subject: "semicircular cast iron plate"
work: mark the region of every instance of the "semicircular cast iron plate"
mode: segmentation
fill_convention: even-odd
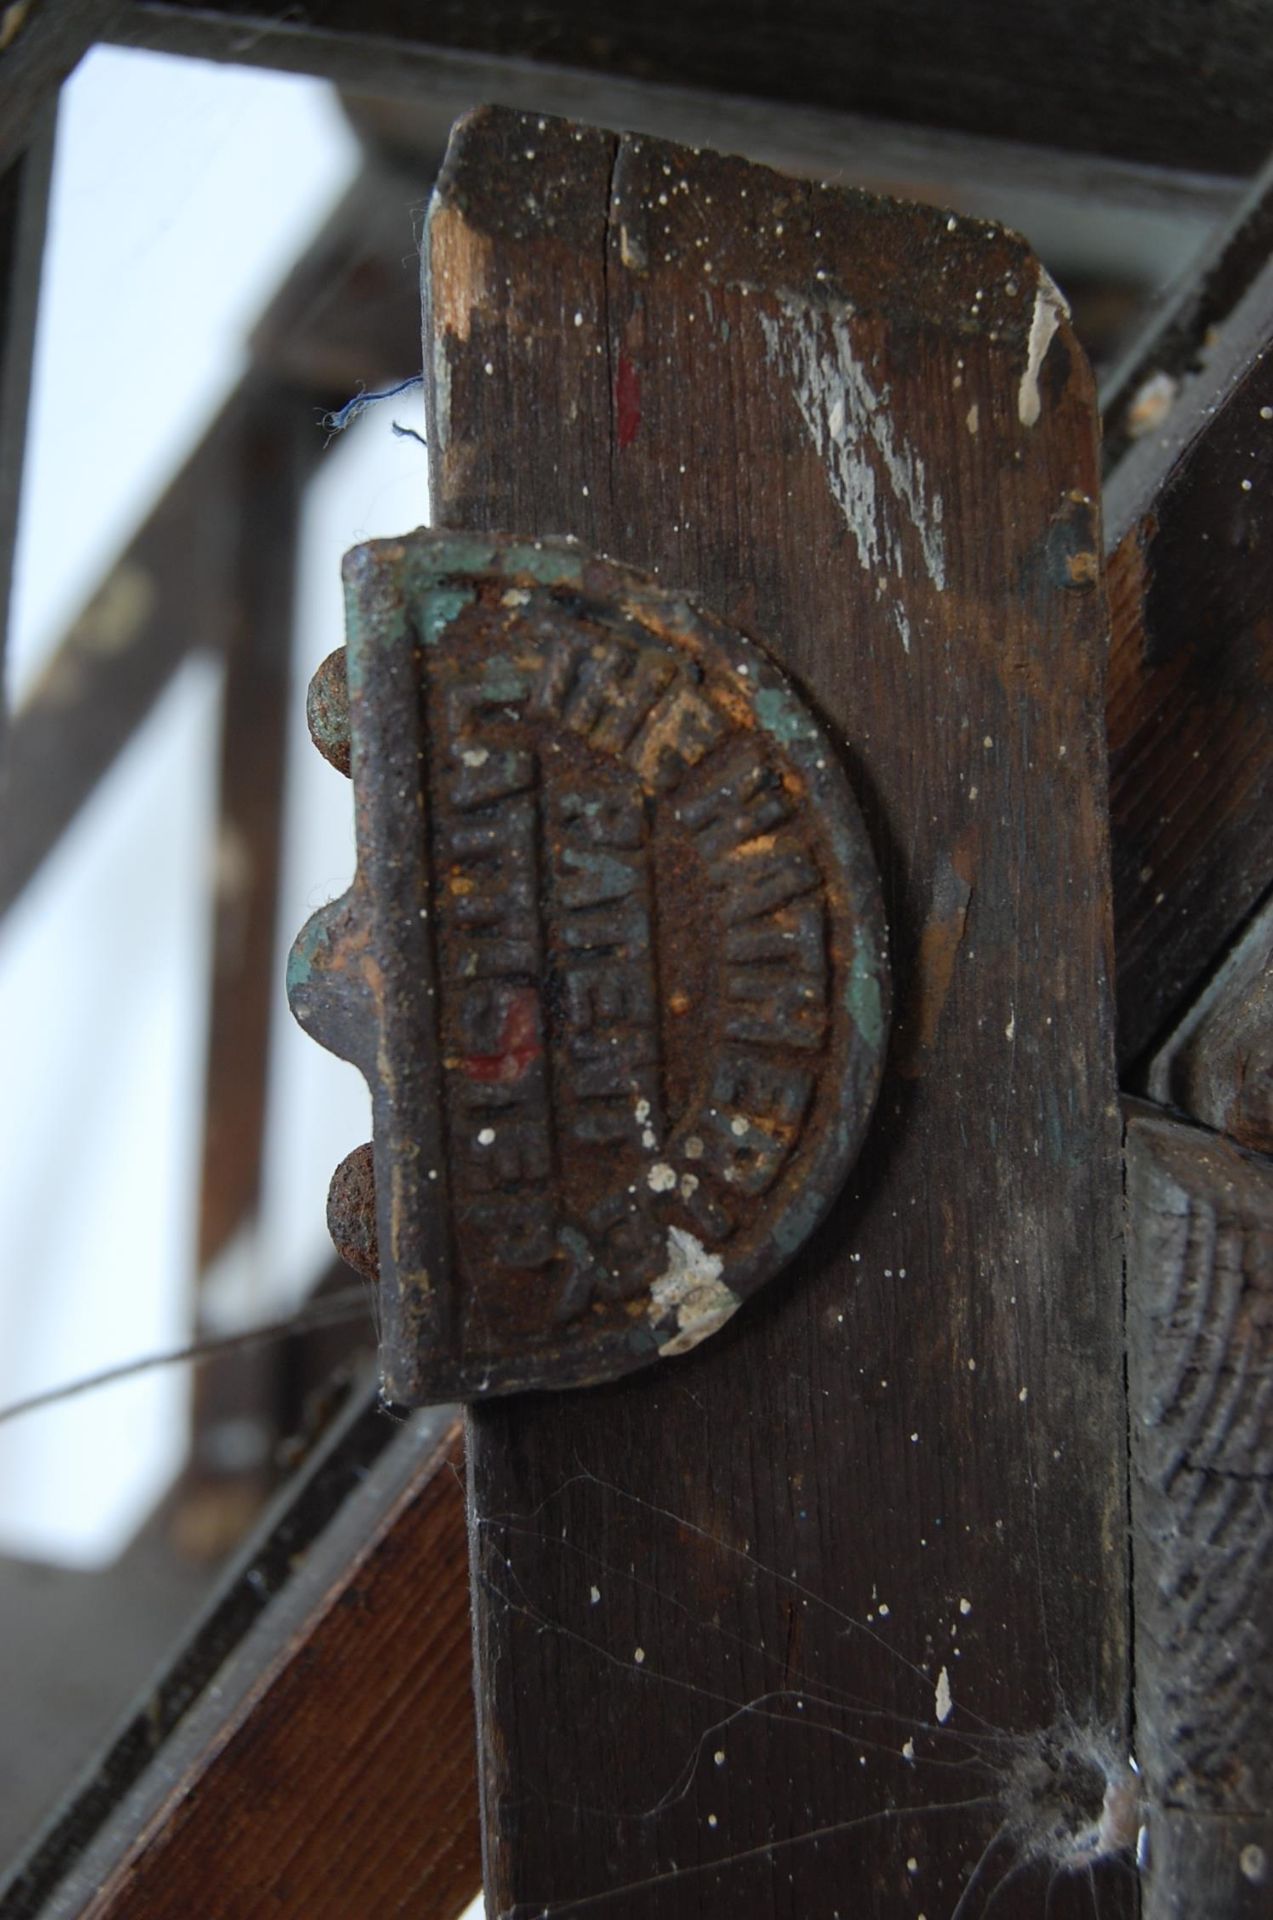
[[[421,532],[356,548],[345,560],[348,648],[321,669],[311,690],[311,725],[322,751],[353,771],[359,866],[351,891],[310,920],[291,953],[288,993],[302,1026],[363,1070],[373,1091],[374,1165],[353,1155],[333,1185],[333,1232],[350,1257],[378,1270],[386,1393],[403,1404],[598,1381],[696,1345],[795,1253],[830,1206],[858,1150],[877,1089],[888,1025],[885,938],[877,875],[854,797],[823,730],[766,653],[683,598],[573,542]]]

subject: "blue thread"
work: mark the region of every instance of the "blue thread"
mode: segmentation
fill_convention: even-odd
[[[423,375],[419,374],[403,381],[388,389],[375,392],[360,391],[335,412],[329,412],[321,416],[321,423],[331,434],[343,432],[368,408],[383,401],[395,398],[405,393],[423,388]],[[414,430],[402,429],[402,433],[409,434]],[[395,432],[400,430],[395,426]]]

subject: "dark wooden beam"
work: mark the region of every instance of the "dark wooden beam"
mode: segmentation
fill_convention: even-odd
[[[5,732],[5,658],[17,520],[24,457],[41,263],[43,256],[56,112],[48,105],[31,131],[27,149],[0,176],[0,742]]]
[[[1241,1145],[1273,1156],[1273,901],[1266,901],[1195,1003],[1152,1060],[1147,1076],[1147,1092],[1154,1098],[1231,1137]]]
[[[518,62],[550,79],[561,72],[762,98],[780,107],[812,106],[1199,172],[1246,175],[1260,164],[1268,143],[1267,96],[1273,76],[1273,7],[1265,0],[1228,0],[1202,10],[1185,0],[1141,0],[1112,9],[1095,0],[1037,6],[1024,13],[997,0],[971,0],[957,16],[933,0],[796,1],[796,5],[597,7],[584,0],[557,0],[528,9],[512,0],[476,8],[451,0],[422,11],[409,0],[315,0],[281,14],[251,0],[139,0],[117,31],[182,50],[323,72],[346,83],[396,91],[411,83],[413,62],[444,59],[451,69],[467,64],[470,103],[492,97],[481,76],[490,61]],[[544,111],[567,104],[544,96],[537,104]]]
[[[1140,271],[1147,262],[1145,238],[1170,223],[1177,236],[1201,246],[1209,226],[1228,219],[1242,193],[1242,181],[1219,175],[1190,173],[961,131],[880,119],[838,108],[801,106],[668,84],[658,79],[637,81],[494,58],[409,54],[394,84],[388,76],[374,92],[347,81],[341,88],[345,109],[366,147],[400,167],[437,154],[456,116],[479,100],[533,113],[568,114],[615,131],[636,130],[685,143],[742,153],[795,175],[909,197],[977,213],[998,200],[1023,211],[1013,219],[1022,227],[1044,218],[1080,232],[1073,209],[1101,207],[1103,256],[1123,271]],[[1111,253],[1111,231],[1130,244]]]
[[[106,37],[118,25],[123,9],[119,0],[16,0],[0,9],[0,169],[5,169],[18,159],[36,134],[42,121],[55,107],[58,88],[95,41]]]
[[[276,1914],[289,1920],[344,1920],[352,1912],[398,1913],[416,1920],[453,1920],[480,1887],[463,1500],[455,1424],[446,1412],[400,1424],[360,1392],[241,1563],[174,1668],[162,1677],[79,1795],[0,1894],[3,1920],[142,1920],[143,1916]]]
[[[1106,472],[1111,474],[1138,439],[1161,440],[1161,429],[1170,423],[1181,384],[1200,371],[1214,355],[1216,343],[1273,254],[1273,162],[1267,162],[1228,219],[1220,225],[1200,257],[1189,261],[1183,272],[1162,297],[1102,390],[1103,456]]]
[[[0,768],[6,830],[0,840],[0,914],[13,902],[139,725],[187,652],[202,649],[219,655],[250,634],[254,617],[245,601],[243,532],[261,508],[274,523],[274,560],[281,583],[290,564],[290,535],[277,517],[280,503],[258,486],[246,523],[237,490],[253,483],[248,447],[268,416],[305,472],[320,458],[327,440],[320,420],[324,409],[412,365],[419,354],[413,312],[414,251],[409,188],[402,178],[379,169],[356,184],[263,314],[253,336],[254,367],[58,648],[15,719]],[[16,399],[3,414],[7,436],[0,444],[0,539],[4,534],[5,487],[15,514],[19,462]],[[284,644],[290,615],[277,594],[259,643],[276,649]],[[15,356],[14,392],[25,405],[26,376]],[[288,480],[293,512],[302,470]],[[34,276],[28,263],[24,284],[34,298]],[[267,754],[262,764],[268,784],[274,763]]]
[[[83,1909],[84,1920],[186,1920],[192,1912],[275,1913],[297,1920],[345,1920],[351,1911],[404,1914],[423,1920],[454,1920],[480,1888],[467,1588],[457,1577],[467,1542],[457,1427],[417,1451],[413,1473],[403,1475],[380,1515],[362,1511],[363,1529],[351,1531],[355,1502],[342,1511],[344,1555],[298,1579],[294,1603],[262,1629],[261,1670],[229,1715],[222,1708],[216,1746],[207,1724],[190,1728],[184,1778],[176,1752],[167,1755],[171,1790],[153,1828],[142,1833]]]
[[[50,659],[10,727],[0,773],[5,830],[0,839],[0,913],[16,898],[147,714],[183,658],[193,650],[220,651],[225,628],[227,583],[232,574],[235,518],[232,493],[234,454],[245,418],[244,396],[232,400]]]
[[[1226,310],[1203,303],[1211,319],[1156,426],[1131,444],[1108,478],[1104,498],[1112,621],[1109,705],[1111,801],[1120,1057],[1129,1068],[1181,1015],[1273,882],[1273,549],[1265,508],[1273,478],[1273,274],[1265,243],[1244,249],[1239,235],[1226,253]],[[1245,210],[1241,233],[1265,232],[1273,203],[1273,184],[1265,182],[1261,207]]]
[[[945,216],[806,187],[744,164],[498,112],[479,112],[457,130],[430,218],[427,340],[435,519],[459,528],[568,531],[692,593],[776,651],[842,740],[884,872],[900,1018],[873,1138],[837,1209],[785,1278],[698,1352],[616,1387],[481,1406],[469,1424],[488,1896],[494,1913],[703,1916],[915,1911],[981,1913],[1012,1864],[1038,1903],[1052,1868],[1025,1864],[1000,1823],[1016,1770],[1056,1790],[1072,1821],[1098,1817],[1107,1782],[1095,1755],[1125,1756],[1125,1538],[1117,1226],[1118,1150],[1108,990],[1095,410],[1090,379],[1050,287],[1021,243]],[[1048,1897],[1059,1920],[1077,1889],[1064,1875]],[[1100,1897],[1121,1912],[1117,1872]]]
[[[217,637],[224,666],[215,851],[208,869],[212,928],[196,1271],[203,1277],[257,1214],[264,1153],[271,1029],[277,998],[275,961],[288,717],[292,698],[293,591],[304,487],[323,443],[312,412],[293,391],[254,379],[225,471],[234,526],[218,600],[222,625]],[[269,1484],[271,1454],[278,1441],[278,1352],[264,1347],[213,1359],[197,1373],[192,1400],[192,1447],[183,1496],[190,1510],[218,1513],[233,1485],[238,1502],[262,1496]],[[256,1458],[225,1457],[223,1437],[236,1431],[260,1436]],[[201,1301],[194,1301],[195,1324],[202,1325]]]
[[[1149,1811],[1144,1920],[1253,1920],[1268,1915],[1273,1873],[1273,1436],[1273,1162],[1202,1131],[1137,1109],[1127,1132],[1129,1363],[1133,1488],[1137,1743]]]
[[[294,390],[347,398],[357,391],[407,376],[418,366],[419,346],[416,300],[419,231],[441,151],[440,146],[399,168],[368,162],[309,249],[284,280],[252,331],[251,350],[256,367]]]
[[[311,413],[289,390],[259,387],[243,410],[226,477],[234,522],[228,571],[220,584],[220,650],[226,666],[222,701],[219,815],[213,872],[214,919],[199,1242],[199,1271],[206,1270],[257,1206],[263,1140],[271,1010],[277,997],[273,980],[286,734],[290,699],[300,693],[291,684],[293,586],[304,487],[323,443]]]

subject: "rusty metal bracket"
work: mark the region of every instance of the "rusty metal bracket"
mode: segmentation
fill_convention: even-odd
[[[302,1027],[362,1070],[372,1088],[374,1140],[336,1171],[328,1219],[344,1256],[379,1278],[385,1392],[402,1404],[594,1382],[697,1345],[793,1255],[829,1209],[860,1146],[878,1086],[887,1034],[889,992],[879,883],[864,826],[835,751],[802,700],[763,650],[675,593],[570,541],[422,532],[357,548],[345,558],[348,647],[324,663],[310,689],[310,726],[319,749],[354,780],[359,871],[349,892],[311,918],[290,954],[288,997]]]

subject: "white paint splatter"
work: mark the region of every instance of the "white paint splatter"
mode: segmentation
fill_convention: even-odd
[[[938,1723],[944,1724],[949,1717],[953,1707],[953,1701],[947,1669],[943,1666],[939,1674],[935,1691],[935,1712]]]
[[[889,566],[898,577],[904,573],[903,525],[898,506],[915,531],[926,573],[939,590],[945,586],[945,555],[941,497],[928,495],[923,461],[895,432],[888,387],[876,392],[856,358],[848,321],[786,295],[780,316],[759,315],[770,363],[789,378],[805,428],[823,464],[831,491],[855,540],[862,568],[873,574]]]
[[[738,1298],[719,1280],[723,1265],[721,1256],[709,1253],[694,1235],[682,1229],[670,1227],[667,1238],[668,1267],[653,1283],[646,1315],[656,1325],[674,1312],[679,1331],[660,1343],[660,1354],[673,1355],[688,1351],[726,1322],[740,1304]]]
[[[972,1607],[971,1603],[966,1597],[961,1597],[959,1601],[959,1610],[962,1615],[966,1616],[971,1613]]]
[[[1136,439],[1161,427],[1171,410],[1179,389],[1179,381],[1167,372],[1157,370],[1139,385],[1129,404],[1126,415],[1126,428],[1130,438]]]
[[[489,750],[483,747],[462,750],[460,757],[462,762],[467,768],[476,769],[485,764],[489,757]]]
[[[1239,1858],[1240,1869],[1244,1877],[1252,1884],[1263,1884],[1268,1876],[1268,1860],[1264,1849],[1257,1844],[1250,1844],[1242,1848]]]
[[[677,1185],[677,1177],[673,1169],[665,1162],[657,1162],[649,1171],[647,1178],[650,1189],[655,1192],[671,1191]]]
[[[899,606],[894,606],[892,610],[895,623],[902,641],[904,652],[909,655],[911,648],[911,628],[905,611]]]
[[[599,1588],[595,1584],[590,1587],[590,1604],[595,1605],[601,1601],[601,1593]]]
[[[1068,318],[1069,309],[1061,293],[1045,270],[1040,267],[1030,331],[1027,346],[1027,362],[1018,391],[1018,417],[1024,426],[1033,427],[1041,413],[1039,374],[1044,359],[1062,318]]]

